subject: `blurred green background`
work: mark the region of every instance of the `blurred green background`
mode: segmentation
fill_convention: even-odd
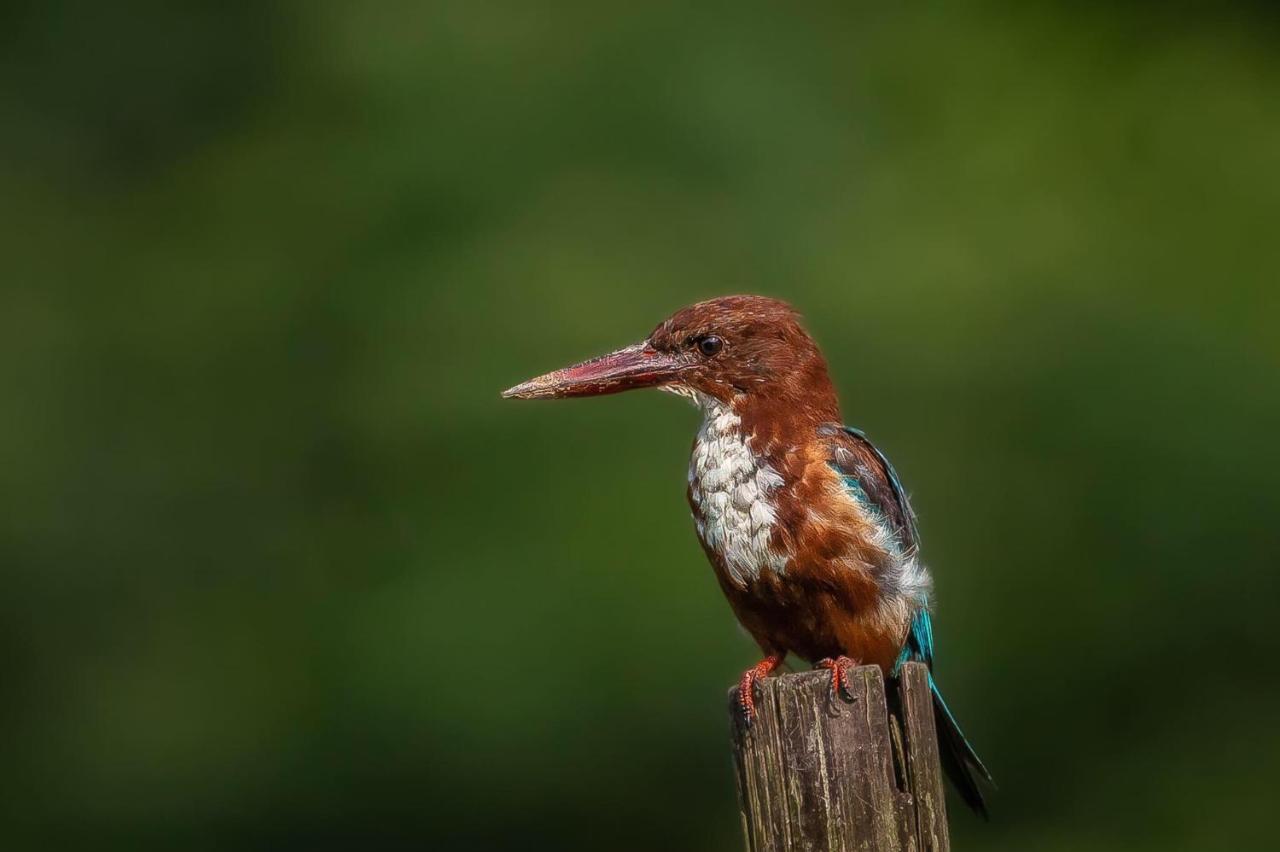
[[[0,13],[0,382],[7,413],[0,421],[0,844],[6,849],[317,848],[717,850],[739,848],[723,694],[757,652],[736,627],[694,539],[682,491],[696,411],[657,393],[561,404],[502,403],[498,391],[530,375],[640,338],[669,312],[700,297],[754,291],[793,301],[826,351],[851,421],[891,454],[914,496],[938,590],[939,675],[953,706],[1001,784],[989,826],[952,807],[957,848],[993,850],[1261,849],[1280,787],[1277,486],[1280,415],[1280,19],[1264,4],[924,4],[907,10],[875,4],[161,3],[11,2]]]

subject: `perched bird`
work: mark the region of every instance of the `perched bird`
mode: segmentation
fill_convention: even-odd
[[[932,669],[934,642],[929,610],[931,578],[919,557],[919,535],[908,497],[888,459],[859,430],[844,425],[825,360],[790,305],[759,296],[730,296],[694,304],[673,314],[640,343],[533,379],[504,391],[503,397],[524,399],[584,397],[652,387],[692,399],[704,416],[692,447],[687,494],[697,534],[736,617],[761,647],[765,658],[741,676],[738,696],[747,723],[755,716],[754,685],[780,666],[788,652],[831,671],[833,691],[843,693],[852,667],[875,663],[892,679],[905,661],[921,661]],[[987,816],[979,779],[991,780],[929,675],[943,765],[967,805]]]

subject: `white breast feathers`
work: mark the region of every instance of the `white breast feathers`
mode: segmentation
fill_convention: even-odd
[[[729,407],[715,401],[703,401],[705,418],[696,439],[690,464],[689,481],[697,533],[707,547],[720,556],[732,582],[742,588],[766,571],[784,572],[787,560],[785,555],[775,553],[769,544],[776,516],[774,504],[770,498],[782,484],[782,479],[772,467],[757,460],[740,428],[741,422]]]

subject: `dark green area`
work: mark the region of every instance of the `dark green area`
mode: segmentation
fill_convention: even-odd
[[[0,14],[0,386],[7,414],[0,418],[0,845],[6,849],[315,848],[720,850],[738,847],[723,692],[756,653],[737,629],[695,542],[682,494],[695,411],[657,393],[560,404],[502,403],[497,391],[528,376],[639,338],[675,307],[735,290],[783,296],[802,308],[832,364],[848,416],[888,451],[913,494],[937,588],[938,675],[950,703],[1001,784],[989,827],[956,812],[956,847],[993,850],[1262,849],[1280,787],[1275,605],[1280,598],[1280,295],[1280,22],[1264,5],[928,4],[915,10],[848,4],[138,3],[10,3]]]

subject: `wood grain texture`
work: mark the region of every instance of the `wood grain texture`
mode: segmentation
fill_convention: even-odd
[[[755,722],[748,729],[742,725],[734,689],[730,694],[735,764],[744,832],[749,852],[887,851],[946,852],[949,846],[927,672],[922,665],[910,664],[895,685],[900,691],[890,703],[900,710],[892,717],[886,706],[885,684],[879,666],[862,666],[850,678],[851,701],[833,696],[827,671],[812,671],[769,678],[760,683]]]
[[[944,787],[933,712],[933,703],[927,668],[918,662],[903,666],[898,679],[903,720],[908,784],[913,794],[916,828],[920,852],[950,852]]]

